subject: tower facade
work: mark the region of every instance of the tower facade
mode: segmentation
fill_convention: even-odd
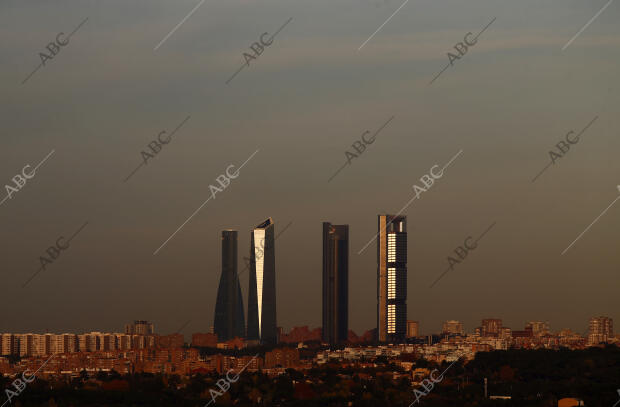
[[[378,215],[377,260],[378,265],[377,276],[377,322],[378,338],[380,342],[403,342],[406,336],[407,312],[406,304],[407,290],[407,243],[406,216]]]
[[[214,331],[217,335],[219,341],[227,341],[236,337],[245,337],[245,321],[244,316],[243,301],[238,274],[238,270],[237,241],[238,235],[237,231],[231,230],[222,231],[222,250],[221,255],[222,263],[222,267],[215,309],[214,326]]]
[[[322,309],[322,340],[331,345],[346,342],[348,338],[348,260],[349,244],[348,233],[349,229],[348,225],[333,225],[328,222],[323,222],[323,272]]]
[[[248,315],[247,338],[251,340],[257,340],[262,344],[276,344],[278,339],[276,312],[275,252],[274,240],[274,221],[270,218],[255,227],[251,233],[250,256],[249,288],[248,299]]]

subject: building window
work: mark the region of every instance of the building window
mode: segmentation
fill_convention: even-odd
[[[388,268],[388,299],[395,299],[396,297],[396,269],[394,268]]]
[[[396,305],[394,304],[388,304],[388,327],[387,331],[389,335],[390,334],[395,333],[396,321]]]
[[[391,233],[389,234],[388,235],[388,247],[387,245],[388,251],[388,262],[396,262],[396,235],[392,233]]]

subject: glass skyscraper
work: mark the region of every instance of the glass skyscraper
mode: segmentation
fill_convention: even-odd
[[[323,302],[322,313],[322,337],[324,342],[334,345],[347,341],[348,337],[348,275],[349,229],[348,225],[333,225],[328,222],[323,222],[323,289],[322,298]]]
[[[243,302],[241,290],[238,276],[237,261],[237,231],[231,230],[224,230],[222,234],[222,268],[216,302],[214,322],[214,331],[217,335],[219,341],[226,341],[238,337],[245,338],[245,324]]]
[[[256,340],[263,344],[277,344],[278,338],[276,315],[276,293],[275,270],[274,222],[270,218],[255,227],[251,233],[250,256],[249,288],[248,299],[248,315],[247,338],[251,340]]]
[[[377,319],[378,341],[384,342],[403,343],[406,336],[407,312],[406,300],[407,294],[407,247],[406,216],[378,215],[378,222],[377,257],[378,261],[377,282]]]

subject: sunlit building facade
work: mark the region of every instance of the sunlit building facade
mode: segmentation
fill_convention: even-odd
[[[526,330],[531,328],[533,337],[539,337],[543,336],[548,335],[550,331],[549,324],[548,322],[538,321],[531,321],[526,324]]]
[[[263,344],[276,344],[278,336],[276,317],[276,300],[274,226],[273,220],[270,218],[255,227],[251,234],[248,309],[247,339],[256,340]]]
[[[407,338],[414,338],[419,336],[419,321],[407,321]]]
[[[154,335],[154,325],[148,321],[142,320],[137,320],[130,324],[125,324],[125,334],[148,335]]]
[[[480,336],[485,337],[500,337],[502,330],[502,319],[482,319],[482,326],[476,329],[476,331]]]
[[[589,320],[589,326],[588,343],[591,345],[596,345],[600,343],[608,342],[613,336],[613,321],[610,317],[600,316],[598,317],[594,317]]]
[[[463,335],[464,331],[463,329],[463,325],[461,322],[454,320],[448,320],[443,323],[442,333],[450,335]]]

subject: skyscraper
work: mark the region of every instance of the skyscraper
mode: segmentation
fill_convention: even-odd
[[[226,230],[222,232],[222,250],[221,254],[222,264],[222,268],[216,303],[214,321],[214,331],[217,335],[219,341],[227,341],[236,337],[245,337],[245,322],[242,295],[238,276],[237,235],[237,231],[231,230]]]
[[[348,253],[349,249],[348,230],[348,225],[333,225],[328,222],[323,222],[323,289],[322,298],[323,302],[322,313],[322,333],[323,341],[333,345],[347,341],[348,337]]]
[[[251,233],[248,308],[248,316],[247,339],[252,340],[257,340],[262,344],[276,344],[278,335],[276,317],[276,293],[275,268],[274,222],[269,218],[255,227]]]
[[[380,342],[403,342],[406,335],[407,311],[406,305],[407,289],[407,247],[406,216],[378,215],[378,222],[377,257],[378,261],[377,280],[377,320],[378,338]]]

